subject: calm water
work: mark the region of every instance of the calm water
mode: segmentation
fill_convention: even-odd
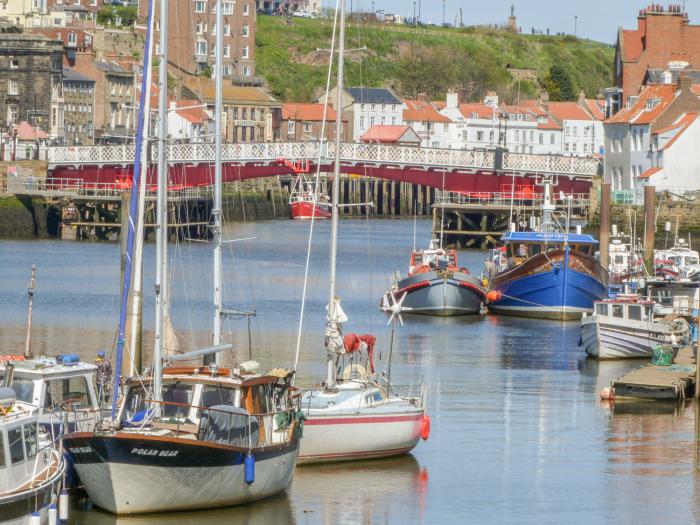
[[[626,523],[699,522],[698,477],[694,462],[694,408],[656,405],[618,405],[613,409],[598,402],[597,391],[618,375],[639,364],[597,364],[586,360],[578,347],[578,324],[486,316],[456,319],[407,318],[399,331],[391,377],[401,384],[423,376],[430,386],[429,406],[433,435],[405,458],[355,464],[299,468],[287,494],[252,506],[207,512],[118,519],[97,510],[73,513],[73,524],[117,523],[158,525],[196,523],[300,524],[583,523]],[[26,309],[25,291],[31,263],[38,267],[33,339],[34,353],[78,352],[91,359],[98,348],[112,349],[118,310],[119,263],[117,245],[61,242],[0,242],[0,335],[3,354],[23,350]],[[292,365],[302,287],[308,224],[287,220],[229,227],[227,238],[257,238],[227,245],[225,295],[228,307],[246,308],[255,305],[258,315],[251,322],[253,357],[265,365]],[[405,270],[413,239],[412,221],[342,221],[341,225],[340,294],[350,320],[345,330],[376,333],[385,351],[389,336],[386,319],[376,306],[395,269]],[[174,323],[183,349],[207,342],[211,321],[211,253],[208,244],[177,245],[171,252]],[[325,370],[322,334],[326,298],[328,223],[317,224],[299,370],[301,380],[311,382]],[[227,337],[236,344],[238,360],[248,359],[247,321],[233,319],[226,324]],[[149,351],[152,314],[153,246],[147,246],[145,277],[147,288],[145,342]],[[479,274],[483,252],[462,252],[460,261]],[[431,224],[422,220],[417,227],[418,244],[428,244]]]

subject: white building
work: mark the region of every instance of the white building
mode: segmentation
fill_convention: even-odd
[[[349,87],[343,89],[343,99],[344,117],[347,116],[352,128],[352,138],[353,142],[359,142],[361,138],[373,125],[404,125],[403,118],[404,103],[388,89],[382,88],[355,88]],[[329,94],[331,106],[335,109],[336,101],[336,87]],[[325,103],[326,96],[324,94],[317,102]]]
[[[169,102],[168,121],[168,134],[171,139],[180,140],[188,142],[203,142],[207,141],[207,135],[211,136],[214,130],[214,124],[213,115],[204,107],[202,103],[196,100],[180,100]]]
[[[550,102],[545,106],[548,113],[561,123],[563,130],[563,147],[561,152],[565,155],[582,156],[601,155],[604,144],[604,132],[602,120],[594,117],[581,102]]]
[[[407,99],[403,101],[406,108],[403,111],[403,119],[405,124],[409,126],[417,133],[421,140],[421,147],[442,148],[452,148],[452,130],[454,123],[447,117],[439,112],[435,104],[423,98],[415,100]]]

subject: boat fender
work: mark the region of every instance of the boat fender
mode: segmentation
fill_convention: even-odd
[[[485,277],[482,281],[482,284],[484,288],[487,288],[489,283],[488,279],[486,278]]]
[[[41,516],[40,512],[36,511],[31,514],[29,521],[29,525],[41,525]]]
[[[494,302],[498,301],[501,297],[501,296],[500,292],[494,290],[490,290],[492,291],[487,292],[486,297],[487,301],[491,303]]]
[[[254,482],[255,476],[255,463],[254,456],[250,452],[246,454],[244,461],[244,479],[246,483],[250,485]]]
[[[48,510],[48,525],[58,525],[58,511],[55,503],[51,503]]]
[[[80,362],[80,356],[76,354],[63,354],[65,355],[60,355],[56,357],[57,362],[66,365],[74,364]]]
[[[69,515],[69,494],[67,490],[61,490],[59,497],[59,519],[62,523],[68,521]]]
[[[606,400],[613,401],[615,396],[615,392],[614,388],[610,387],[606,387],[601,390],[600,395],[600,399],[602,400]]]
[[[424,414],[422,419],[421,422],[421,429],[420,433],[421,437],[424,441],[428,439],[430,434],[430,419],[428,415]]]

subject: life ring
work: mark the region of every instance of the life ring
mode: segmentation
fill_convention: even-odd
[[[424,441],[428,439],[430,434],[430,419],[428,415],[424,414],[422,419],[421,422],[421,426],[420,435],[421,437]]]
[[[343,370],[342,375],[342,379],[347,380],[355,379],[356,378],[363,379],[367,377],[367,371],[363,365],[354,363],[346,366]]]

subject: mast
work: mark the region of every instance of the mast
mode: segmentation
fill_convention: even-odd
[[[32,264],[31,271],[31,276],[28,291],[28,309],[27,332],[26,337],[24,357],[28,359],[31,355],[31,329],[32,325],[33,303],[34,292],[35,288],[35,284],[36,266]]]
[[[337,278],[336,274],[337,258],[337,243],[339,220],[340,167],[340,156],[343,104],[343,86],[345,38],[345,0],[339,0],[340,22],[336,96],[336,126],[334,172],[332,198],[332,214],[330,260],[330,271],[327,337],[331,333],[339,332],[339,325],[337,321],[336,300]],[[329,346],[327,350],[328,368],[326,385],[332,388],[336,381],[334,364],[336,355]]]
[[[146,40],[145,45],[146,52],[144,56],[144,72],[142,79],[137,127],[134,166],[132,177],[132,185],[129,203],[129,219],[127,237],[123,284],[121,294],[120,312],[115,363],[115,379],[113,385],[111,415],[113,420],[116,413],[116,405],[119,394],[120,381],[125,337],[125,330],[127,314],[129,293],[131,289],[133,263],[132,259],[134,246],[135,228],[135,219],[138,213],[138,191],[141,178],[141,153],[143,146],[144,128],[144,112],[146,101],[146,93],[148,85],[145,72],[149,69],[152,63],[152,50],[151,41],[153,30],[153,20],[154,0],[149,0],[148,7]]]
[[[222,142],[222,115],[223,81],[222,76],[223,24],[222,1],[216,0],[216,42],[215,65],[215,175],[214,200],[212,213],[213,217],[214,253],[213,283],[214,287],[214,322],[213,345],[217,346],[222,344],[222,315],[223,311],[222,298],[222,280],[221,276],[222,264],[222,160],[221,156]],[[215,357],[216,364],[220,365],[221,356],[217,353]]]
[[[166,154],[167,122],[167,82],[168,74],[167,70],[168,52],[168,0],[160,0],[160,29],[159,96],[158,121],[159,128],[158,139],[157,195],[156,246],[156,278],[155,282],[156,304],[155,339],[153,358],[153,397],[155,401],[162,401],[161,385],[162,381],[162,364],[164,337],[164,302],[168,295],[167,288],[169,283],[166,269],[168,233],[167,200],[167,187],[168,167]],[[160,405],[156,405],[155,409],[159,411]]]

